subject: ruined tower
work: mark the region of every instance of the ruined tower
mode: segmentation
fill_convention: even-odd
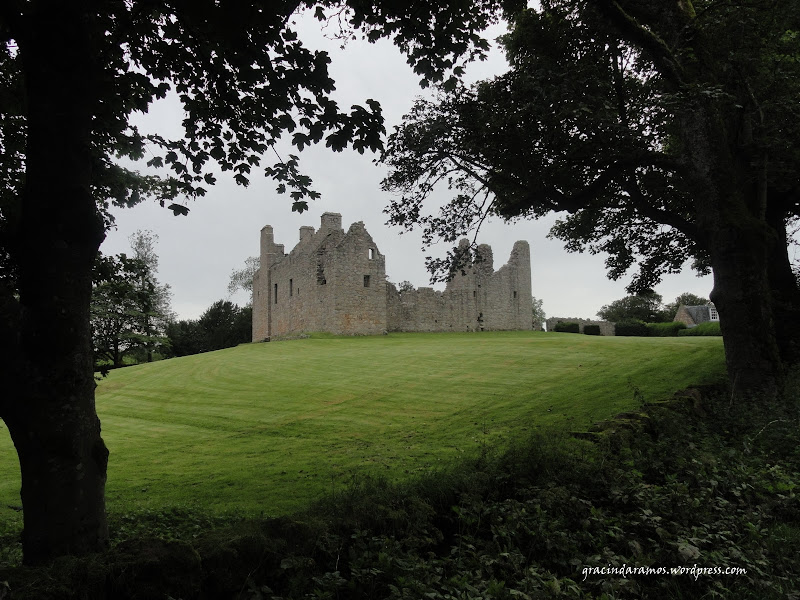
[[[425,287],[400,292],[386,280],[385,259],[362,222],[353,223],[346,233],[342,227],[342,216],[336,213],[323,213],[319,230],[306,226],[300,227],[298,244],[286,255],[283,245],[275,244],[272,226],[265,226],[261,232],[260,267],[253,280],[253,340],[258,341],[275,336],[282,337],[321,331],[342,334],[370,335],[390,331],[443,331],[530,330],[532,325],[530,250],[527,242],[520,241],[515,244],[507,264],[494,272],[492,250],[487,244],[479,246],[474,260],[440,292]]]

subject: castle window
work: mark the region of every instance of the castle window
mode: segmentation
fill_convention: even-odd
[[[476,298],[477,294],[477,291],[475,290],[473,290],[473,298]]]
[[[513,298],[517,298],[517,291],[513,291]]]
[[[274,284],[274,303],[277,304],[278,302],[278,283]]]
[[[364,275],[363,282],[363,286],[366,287],[370,287],[370,275]]]
[[[289,296],[292,297],[293,295],[293,281],[291,278],[289,281]]]
[[[375,249],[373,248],[369,248],[368,251],[368,256],[369,260],[373,260],[375,257]]]

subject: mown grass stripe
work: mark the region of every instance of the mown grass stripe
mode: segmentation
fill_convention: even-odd
[[[523,332],[475,334],[404,334],[357,338],[324,337],[276,343],[244,345],[236,348],[113,371],[98,387],[97,404],[111,458],[108,485],[108,504],[111,512],[193,505],[211,511],[277,514],[296,509],[360,473],[369,472],[400,479],[444,463],[488,444],[503,444],[533,428],[562,427],[579,428],[636,406],[635,389],[647,401],[659,400],[690,384],[719,382],[724,376],[724,360],[720,338],[618,338]],[[19,504],[19,469],[7,431],[0,425],[0,522],[18,522],[18,513],[7,506]]]

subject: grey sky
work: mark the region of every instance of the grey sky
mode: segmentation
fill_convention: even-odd
[[[249,188],[238,187],[226,174],[218,174],[218,182],[203,199],[191,203],[188,217],[176,217],[153,201],[131,209],[115,211],[118,228],[110,232],[101,250],[109,255],[129,251],[128,237],[137,229],[148,229],[158,234],[159,280],[173,287],[173,309],[180,318],[197,318],[212,302],[227,297],[226,287],[231,270],[243,267],[245,258],[258,254],[259,230],[268,223],[274,227],[276,242],[285,244],[288,252],[298,241],[300,225],[318,226],[322,212],[340,212],[346,229],[352,222],[363,221],[386,259],[388,279],[396,283],[407,279],[416,286],[430,285],[423,258],[428,255],[443,256],[448,247],[443,243],[423,252],[419,233],[401,234],[400,229],[387,226],[383,210],[391,198],[378,186],[386,171],[372,163],[375,157],[350,151],[335,153],[319,145],[301,153],[301,169],[314,179],[314,188],[323,195],[304,214],[291,213],[288,196],[275,193],[276,183],[254,172]],[[625,287],[630,277],[613,283],[606,278],[603,256],[567,253],[560,242],[545,238],[554,217],[542,221],[505,224],[497,220],[484,224],[477,242],[490,244],[494,251],[495,270],[505,263],[516,240],[526,239],[531,246],[533,296],[543,299],[546,315],[592,318],[601,306],[626,295]],[[310,47],[327,50],[333,59],[329,69],[338,86],[334,97],[343,108],[373,98],[382,104],[388,132],[399,122],[416,97],[423,93],[403,56],[389,43],[368,44],[357,39],[340,50],[339,42],[324,38],[318,23],[310,19],[298,19],[300,37]],[[175,136],[180,135],[183,115],[177,102],[167,100],[158,104],[150,113],[136,121],[142,129]],[[707,297],[713,285],[710,277],[697,278],[687,264],[684,273],[667,277],[656,289],[668,302],[686,290]],[[506,64],[500,52],[494,51],[488,62],[472,65],[467,74],[472,81],[503,71]],[[241,293],[231,299],[241,305],[249,300]],[[288,145],[283,145],[282,156],[293,151]],[[263,164],[272,164],[274,157],[265,157]],[[499,28],[490,35],[503,33]]]

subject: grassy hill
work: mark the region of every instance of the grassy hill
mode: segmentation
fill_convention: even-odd
[[[487,445],[500,446],[534,428],[565,427],[574,430],[638,405],[642,401],[656,401],[687,385],[718,382],[725,375],[721,338],[606,338],[568,334],[517,332],[483,334],[407,334],[352,338],[321,337],[287,342],[244,345],[237,348],[116,370],[98,385],[97,405],[110,455],[107,495],[109,512],[115,513],[180,506],[213,513],[284,514],[345,485],[359,473],[378,473],[392,479],[404,479]],[[0,523],[10,527],[20,522],[18,463],[7,431],[0,421]]]

